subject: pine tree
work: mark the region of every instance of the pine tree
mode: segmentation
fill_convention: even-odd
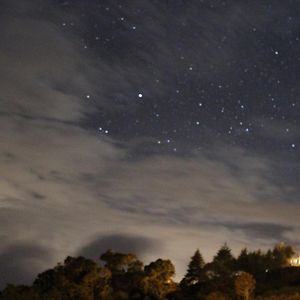
[[[182,281],[183,286],[189,286],[201,283],[205,279],[205,275],[204,266],[205,264],[202,256],[199,250],[198,248],[191,258],[186,275],[185,276]]]
[[[227,246],[226,242],[219,250],[214,258],[212,263],[216,273],[220,275],[232,272],[234,268],[235,260],[231,252],[231,249]]]

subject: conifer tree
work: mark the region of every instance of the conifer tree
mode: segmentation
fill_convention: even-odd
[[[191,258],[186,275],[185,276],[182,281],[182,285],[185,286],[189,286],[201,283],[205,279],[205,275],[204,266],[205,264],[202,256],[199,250],[198,248]]]
[[[235,260],[231,252],[231,250],[226,243],[219,249],[219,250],[215,256],[214,255],[213,261],[212,263],[215,270],[219,275],[224,274],[228,274],[232,272],[234,268]]]
[[[227,295],[231,297],[233,296],[234,284],[233,276],[235,268],[235,259],[232,254],[230,248],[225,243],[217,253],[214,257],[212,262],[209,266],[210,277],[212,280],[213,287],[213,291],[217,291]]]

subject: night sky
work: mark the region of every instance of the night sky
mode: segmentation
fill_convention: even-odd
[[[54,0],[0,0],[0,229],[0,287],[7,283],[29,283],[37,273],[54,265],[68,255],[85,255],[94,259],[109,248],[119,251],[133,251],[146,262],[160,257],[172,259],[177,269],[177,279],[182,276],[190,256],[198,247],[208,262],[223,243],[227,242],[236,255],[242,247],[266,249],[283,240],[300,248],[300,195],[300,2],[295,0],[250,1],[202,0],[87,0],[64,1]]]

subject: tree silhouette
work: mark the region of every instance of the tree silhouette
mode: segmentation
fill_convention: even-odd
[[[284,243],[280,243],[274,246],[272,253],[273,259],[273,266],[271,267],[276,268],[285,267],[289,265],[290,264],[290,260],[295,253],[296,253],[295,249],[291,246]]]
[[[100,294],[102,289],[106,286],[112,274],[108,270],[100,268],[94,261],[81,257],[73,258],[75,257],[67,257],[65,260],[63,265],[59,265],[52,269],[39,274],[33,285],[36,290],[41,294],[45,295],[50,299],[80,299],[93,300]]]
[[[272,260],[272,256],[270,256],[270,251],[265,254],[263,253],[259,250],[251,252],[249,252],[246,248],[241,250],[241,252],[237,259],[236,264],[237,270],[242,271],[244,271],[252,274],[255,276],[260,275],[258,274],[263,273],[267,270],[271,268]]]
[[[113,290],[113,295],[114,299],[122,299],[134,295],[139,295],[141,287],[141,282],[144,276],[143,264],[135,255],[130,253],[126,254],[115,252],[109,250],[100,256],[101,260],[105,261],[105,267],[109,269],[112,273],[112,277],[110,282],[110,286]]]
[[[187,287],[193,285],[199,284],[204,281],[206,279],[204,267],[205,265],[203,258],[198,248],[191,258],[190,263],[189,263],[187,272],[181,283],[182,286]]]
[[[168,299],[177,300],[222,300],[235,299],[250,300],[256,286],[257,299],[264,300],[300,300],[300,296],[295,293],[300,292],[300,268],[287,266],[288,260],[294,252],[292,247],[282,243],[277,245],[272,249],[265,252],[259,250],[250,252],[246,249],[242,250],[237,260],[233,256],[230,249],[226,244],[222,246],[214,257],[212,262],[205,265],[201,254],[198,249],[191,258],[185,276],[180,285],[173,281],[175,270],[174,266],[170,260],[160,259],[150,263],[144,267],[141,261],[133,254],[120,253],[109,250],[100,257],[104,262],[103,266],[89,259],[82,257],[67,257],[64,262],[38,275],[32,286],[22,286],[8,285],[0,294],[0,300],[164,300]],[[254,272],[252,274],[245,272],[246,268]],[[271,297],[258,296],[267,294]]]
[[[218,277],[226,275],[231,275],[235,268],[235,259],[232,254],[230,249],[226,243],[218,250],[218,251],[216,255],[215,255],[211,264],[212,269],[216,276]]]
[[[232,254],[230,248],[225,243],[218,251],[214,257],[212,262],[206,265],[206,268],[209,279],[209,290],[222,292],[223,294],[232,295],[233,293],[233,286],[234,284],[233,277],[235,270],[235,259]]]
[[[39,295],[32,287],[21,286],[17,286],[9,284],[5,289],[0,295],[0,299],[3,300],[41,300],[40,296]]]

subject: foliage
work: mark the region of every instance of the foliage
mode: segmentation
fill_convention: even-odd
[[[198,285],[206,281],[206,273],[204,269],[205,264],[202,256],[198,248],[191,258],[190,262],[188,266],[188,269],[186,274],[180,284],[184,287],[189,287],[193,285]]]
[[[71,257],[67,257],[63,265],[59,265],[52,269],[39,274],[33,285],[34,288],[41,294],[46,295],[50,298],[59,297],[55,295],[60,295],[59,298],[64,299],[81,299],[92,300],[99,295],[101,290],[107,285],[111,277],[111,272],[104,268],[100,268],[94,261],[80,257],[75,258]]]
[[[235,289],[236,295],[240,297],[244,300],[249,300],[250,297],[254,291],[256,282],[254,278],[251,274],[245,272],[241,272],[236,276],[235,283]]]
[[[100,259],[104,261],[105,261],[105,266],[112,271],[113,274],[119,273],[132,272],[141,271],[143,267],[143,263],[137,259],[136,255],[130,253],[128,254],[119,253],[108,250],[107,252],[101,255]]]
[[[150,263],[149,265],[145,266],[145,275],[142,280],[141,284],[142,290],[144,294],[149,295],[156,299],[165,299],[166,295],[176,290],[176,285],[171,278],[175,275],[175,268],[170,260],[165,260],[159,259],[154,262]]]
[[[220,292],[232,298],[234,295],[234,277],[235,273],[236,261],[232,254],[230,249],[227,244],[224,244],[218,251],[216,255],[214,256],[213,261],[205,266],[206,272],[208,278],[207,287],[207,292],[216,291]]]
[[[235,300],[239,299],[248,300],[256,294],[256,300],[300,300],[300,268],[289,266],[289,261],[295,250],[290,246],[281,243],[266,252],[243,249],[237,258],[232,255],[231,250],[226,244],[221,247],[210,263],[205,263],[199,250],[195,251],[189,262],[186,274],[179,285],[173,280],[175,273],[175,268],[171,261],[166,259],[158,259],[145,266],[133,253],[120,253],[109,250],[101,255],[102,265],[84,257],[67,257],[64,262],[38,275],[32,286],[22,286],[8,285],[0,294],[0,300],[167,300]]]
[[[238,270],[242,270],[246,272],[250,273],[256,276],[267,271],[285,267],[289,266],[291,257],[296,253],[292,246],[288,245],[284,243],[279,244],[275,245],[273,249],[269,250],[265,253],[259,250],[257,251],[249,252],[246,248],[242,250],[240,254],[237,259],[236,264]]]
[[[212,271],[213,271],[215,276],[229,276],[234,272],[235,268],[235,259],[232,254],[230,249],[227,244],[224,244],[219,250],[215,256],[214,257],[211,266]]]
[[[273,250],[273,266],[271,267],[276,268],[285,267],[289,265],[289,259],[296,253],[293,247],[284,243],[280,243],[276,245],[275,246]]]

